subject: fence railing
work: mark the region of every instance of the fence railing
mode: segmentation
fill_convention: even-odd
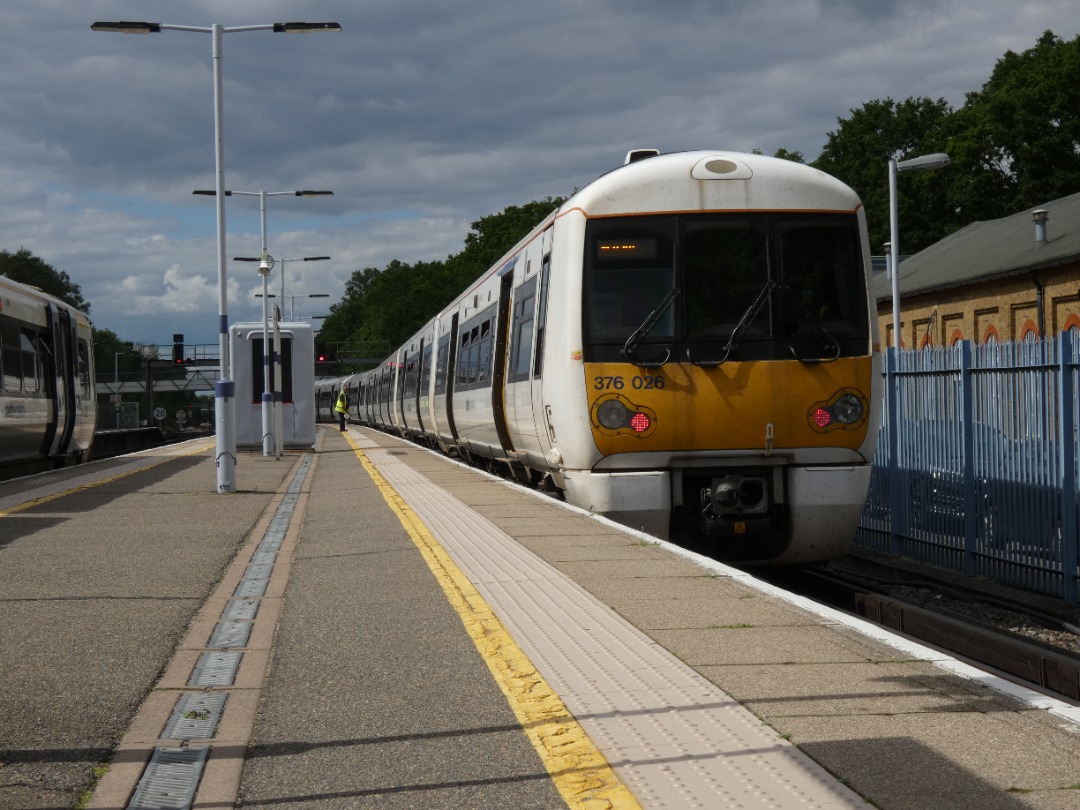
[[[1077,338],[1064,332],[1054,339],[974,346],[966,341],[949,348],[887,352],[882,423],[866,506],[855,544],[1076,602],[1078,598],[1077,429],[1080,419],[1077,395],[1080,372]]]

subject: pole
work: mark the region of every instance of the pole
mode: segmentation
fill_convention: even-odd
[[[282,342],[280,326],[281,312],[279,305],[275,305],[273,313],[274,323],[274,346],[273,353],[276,384],[274,394],[274,416],[275,434],[278,438],[276,445],[276,458],[280,459],[283,452],[284,437],[283,426],[283,391],[284,383],[282,373],[283,369],[282,362]]]
[[[270,270],[267,246],[266,209],[266,191],[260,191],[261,243],[261,255],[259,269],[262,280],[262,345],[263,381],[264,385],[261,401],[262,443],[262,455],[266,457],[274,454],[273,411],[273,399],[270,369],[270,354],[268,316],[268,278]]]
[[[118,358],[120,353],[114,353],[114,384],[117,396],[120,396],[119,389],[118,366]],[[114,405],[115,426],[118,430],[120,427],[120,423],[121,407],[119,399]]]
[[[897,192],[897,165],[895,159],[889,159],[889,200],[890,238],[892,305],[893,335],[893,346],[898,353],[901,349],[900,322],[899,267],[898,209]]]
[[[219,379],[215,387],[215,413],[217,488],[219,493],[236,492],[235,385],[231,377],[227,308],[226,242],[225,213],[224,148],[223,135],[222,25],[214,24],[211,29],[214,88],[214,109],[218,270],[219,304]]]

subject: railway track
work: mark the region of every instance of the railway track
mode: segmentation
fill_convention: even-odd
[[[797,575],[781,575],[785,586],[832,607],[849,612],[896,631],[1028,687],[1080,705],[1080,628],[1065,615],[1035,610],[1020,599],[1031,595],[990,595],[954,582],[946,584],[906,568],[903,580],[867,572],[865,566],[842,561],[824,567],[807,569]]]

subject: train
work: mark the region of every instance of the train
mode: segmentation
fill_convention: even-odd
[[[318,383],[318,417],[333,421],[336,392],[347,391],[350,421],[399,434],[525,484],[557,493],[570,503],[655,537],[678,542],[734,563],[792,565],[832,559],[846,554],[863,510],[881,415],[881,363],[870,283],[871,263],[863,204],[852,188],[819,170],[792,161],[738,152],[635,150],[618,166],[577,191],[376,368]]]
[[[0,480],[90,459],[96,420],[91,322],[85,313],[38,289],[0,276],[0,448]]]

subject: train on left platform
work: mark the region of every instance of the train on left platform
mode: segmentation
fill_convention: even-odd
[[[0,276],[0,480],[89,460],[96,422],[91,322],[85,313],[38,289]]]

